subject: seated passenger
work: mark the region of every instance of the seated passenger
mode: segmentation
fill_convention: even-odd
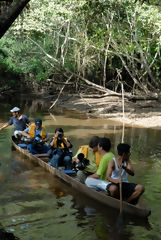
[[[50,143],[51,148],[49,151],[49,156],[51,159],[49,163],[49,164],[57,169],[58,169],[58,166],[60,166],[64,165],[66,170],[70,170],[71,169],[72,157],[72,151],[68,150],[73,147],[69,140],[65,137],[64,136],[64,132],[62,128],[56,128],[55,130],[55,134]]]
[[[98,147],[99,139],[101,139],[97,136],[93,136],[90,141],[89,144],[90,145],[86,145],[80,146],[76,154],[72,159],[73,163],[77,163],[79,162],[78,155],[81,153],[83,153],[85,158],[89,160],[89,165],[85,166],[85,168],[77,172],[77,178],[80,182],[84,183],[87,177],[88,176],[96,172],[99,165],[100,161],[102,157],[100,153],[98,151]],[[79,167],[78,168],[79,170]]]
[[[133,183],[129,183],[127,177],[128,174],[132,176],[134,176],[134,172],[130,159],[130,147],[128,144],[120,143],[117,147],[118,153],[118,157],[111,160],[110,161],[108,166],[107,175],[107,180],[111,182],[107,187],[107,190],[110,196],[119,198],[119,187],[120,187],[119,183],[122,182],[122,199],[132,204],[136,204],[139,198],[144,191],[144,187],[141,185]]]
[[[45,127],[42,124],[42,120],[38,118],[38,119],[35,120],[35,123],[33,123],[27,128],[22,132],[22,135],[28,137],[26,138],[31,140],[27,146],[27,148],[32,154],[36,154],[47,153],[48,149],[49,149],[47,145],[43,144],[49,140],[49,135],[46,131]]]
[[[111,147],[111,143],[109,139],[107,138],[100,138],[98,145],[98,150],[102,156],[98,169],[96,172],[88,177],[87,178],[85,182],[85,184],[89,187],[94,189],[98,191],[106,191],[107,185],[109,184],[106,180],[106,174],[108,166],[109,161],[114,158],[114,154],[111,152],[110,151]]]

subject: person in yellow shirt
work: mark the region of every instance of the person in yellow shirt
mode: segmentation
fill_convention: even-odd
[[[84,183],[87,177],[92,174],[96,172],[99,165],[100,161],[102,157],[100,153],[98,151],[98,145],[100,138],[97,136],[93,136],[90,140],[88,145],[86,145],[80,146],[77,152],[73,158],[72,161],[74,163],[78,163],[79,161],[78,157],[80,153],[84,154],[84,158],[88,159],[89,161],[89,165],[86,166],[84,170],[79,170],[77,173],[77,178],[80,182]]]

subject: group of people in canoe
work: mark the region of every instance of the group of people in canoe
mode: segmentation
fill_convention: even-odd
[[[37,118],[32,124],[25,114],[20,114],[20,110],[17,106],[10,110],[13,115],[8,122],[3,125],[0,129],[1,130],[13,124],[14,126],[14,136],[18,141],[20,140],[19,146],[24,147],[24,145],[33,154],[47,153],[50,159],[48,164],[58,169],[59,166],[64,166],[66,170],[70,170],[74,169],[77,173],[76,179],[91,188],[97,191],[105,191],[108,195],[119,199],[120,193],[120,182],[122,187],[122,199],[132,204],[137,204],[139,198],[144,191],[144,187],[142,185],[128,182],[128,174],[134,177],[134,171],[130,159],[130,145],[123,143],[119,143],[117,147],[117,157],[110,151],[111,147],[110,139],[105,137],[101,138],[97,136],[93,136],[90,140],[88,145],[80,146],[74,158],[71,149],[72,145],[68,138],[64,137],[64,132],[62,128],[56,128],[53,138],[49,141],[49,135],[40,118]],[[48,140],[50,144],[47,144]]]

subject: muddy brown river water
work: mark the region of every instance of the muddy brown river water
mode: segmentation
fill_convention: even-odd
[[[87,144],[91,136],[96,135],[110,137],[112,144],[112,151],[116,154],[116,146],[122,139],[131,145],[131,159],[136,173],[134,177],[128,179],[134,182],[143,184],[146,188],[143,198],[146,203],[151,209],[152,213],[148,220],[136,219],[127,216],[123,218],[121,224],[118,220],[118,213],[110,209],[105,211],[102,207],[91,202],[75,192],[70,188],[59,180],[50,175],[41,168],[34,166],[20,157],[17,152],[12,150],[10,138],[13,132],[12,126],[0,132],[0,224],[6,231],[11,232],[21,240],[28,240],[75,239],[79,240],[86,239],[107,239],[105,240],[118,239],[139,240],[144,239],[148,240],[161,239],[161,216],[160,212],[161,198],[161,131],[152,129],[125,127],[124,132],[122,125],[106,119],[98,119],[90,118],[86,115],[64,109],[60,106],[55,109],[50,115],[46,109],[51,105],[48,103],[44,103],[40,100],[27,100],[22,98],[16,99],[7,99],[0,104],[0,126],[9,119],[10,115],[9,110],[14,106],[19,106],[26,115],[32,120],[38,117],[42,118],[45,125],[50,135],[52,136],[56,127],[61,126],[73,144],[73,153],[75,153],[79,145]]]

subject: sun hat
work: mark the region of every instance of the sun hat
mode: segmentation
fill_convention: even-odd
[[[20,110],[20,108],[16,107],[15,107],[9,111],[13,113],[14,112],[19,112]]]

